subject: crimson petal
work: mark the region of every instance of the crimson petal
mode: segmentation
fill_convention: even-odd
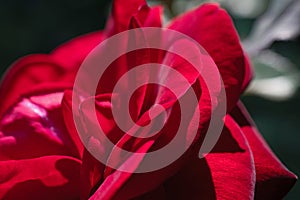
[[[0,182],[1,180],[0,188],[0,198],[9,200],[18,199],[44,199],[48,200],[57,199],[77,199],[79,195],[79,178],[80,160],[66,156],[45,156],[43,157],[21,160],[0,161]]]
[[[1,106],[0,111],[0,117],[11,106],[18,101],[20,97],[26,93],[31,92],[41,85],[47,85],[52,84],[63,86],[71,85],[71,75],[60,65],[53,60],[50,56],[41,54],[32,55],[22,58],[13,64],[5,74],[0,86],[0,95],[1,97],[0,102]]]
[[[198,41],[210,55],[213,59],[218,67],[224,83],[227,95],[227,105],[228,111],[232,109],[238,100],[242,90],[242,84],[244,83],[244,79],[250,77],[245,77],[245,71],[248,64],[241,46],[237,33],[229,16],[225,10],[219,8],[218,4],[204,4],[198,8],[189,12],[188,12],[171,22],[169,26],[170,29],[174,29],[187,35]]]
[[[120,32],[128,30],[130,22],[132,16],[136,14],[141,7],[142,6],[147,4],[145,0],[130,0],[130,2],[122,0],[114,0],[113,3],[112,14],[108,21],[106,28],[106,34],[109,36],[116,34]]]
[[[253,199],[254,195],[255,177],[255,169],[253,165],[253,159],[251,150],[247,141],[237,123],[228,115],[225,119],[225,125],[239,145],[244,151],[230,152],[209,153],[202,159],[195,157],[182,168],[176,175],[165,182],[164,185],[166,196],[170,199],[216,199],[225,200],[235,198],[235,199],[248,200]],[[226,146],[226,142],[222,144]]]
[[[15,106],[6,113],[2,119],[0,125],[0,143],[1,149],[0,156],[1,160],[32,158],[47,155],[68,155],[78,157],[78,153],[66,129],[64,122],[62,118],[61,103],[63,92],[59,92],[40,95],[35,95],[27,97],[23,97]]]
[[[75,71],[76,72],[81,64],[89,53],[98,45],[102,42],[105,38],[104,34],[100,31],[96,31],[98,32],[94,32],[83,35],[75,38],[57,47],[57,48],[52,51],[51,56],[58,63],[71,71]]]
[[[281,199],[284,197],[294,184],[297,178],[297,177],[288,170],[279,160],[264,140],[257,129],[253,121],[248,113],[242,104],[243,103],[239,103],[233,110],[231,114],[235,119],[240,126],[248,141],[252,150],[254,157],[256,172],[256,182],[255,199]]]

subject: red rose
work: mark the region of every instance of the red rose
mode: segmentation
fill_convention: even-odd
[[[167,28],[181,32],[192,38],[202,45],[214,60],[223,79],[227,98],[227,113],[224,120],[225,126],[217,143],[211,152],[202,159],[198,158],[199,147],[206,131],[212,106],[202,80],[176,57],[165,58],[166,54],[157,51],[145,58],[140,54],[118,59],[113,68],[107,71],[108,75],[100,83],[104,83],[97,91],[96,101],[97,117],[105,126],[109,138],[122,147],[134,151],[148,152],[153,148],[159,148],[173,137],[168,129],[151,141],[137,140],[121,132],[111,118],[110,101],[114,95],[111,90],[116,81],[126,72],[128,64],[145,63],[154,60],[166,59],[190,80],[198,96],[201,115],[197,139],[185,154],[169,166],[153,172],[143,173],[126,173],[103,164],[93,157],[82,143],[75,127],[72,110],[83,116],[83,126],[94,122],[89,117],[89,99],[77,99],[81,107],[72,108],[72,89],[77,72],[85,58],[100,42],[116,34],[131,28],[146,27],[161,27],[161,7],[149,8],[144,0],[115,0],[111,17],[104,31],[92,33],[75,39],[59,47],[48,55],[30,55],[15,62],[5,75],[0,86],[0,167],[0,199],[132,199],[281,199],[294,184],[296,177],[284,167],[272,152],[257,130],[249,115],[239,100],[239,98],[251,79],[251,70],[247,59],[240,45],[239,39],[228,14],[214,4],[206,4],[173,20]],[[138,119],[152,107],[155,87],[149,86],[143,94],[134,99],[133,117]],[[172,93],[167,92],[165,108],[172,104],[171,125],[176,124],[180,115],[176,106],[176,101],[172,102]],[[119,163],[122,159],[118,152],[110,149],[102,148],[103,151],[112,151],[110,159]],[[103,147],[96,141],[90,140],[87,148],[99,148]],[[129,164],[139,165],[141,161],[129,160]]]

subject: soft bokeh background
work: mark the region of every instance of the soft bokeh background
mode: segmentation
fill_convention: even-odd
[[[300,92],[299,88],[300,76],[300,0],[217,0],[230,12],[245,47],[250,55],[255,68],[256,78],[242,99],[268,143],[281,160],[294,172],[300,176]],[[54,0],[50,1],[34,0],[0,0],[0,74],[3,74],[7,67],[18,58],[31,53],[48,53],[62,43],[76,36],[103,28],[110,5],[110,0],[89,0],[85,1],[75,0]],[[165,18],[166,22],[173,16],[200,4],[204,0],[163,0],[166,12]],[[300,180],[285,199],[289,200],[300,199]],[[153,5],[158,1],[151,1]]]

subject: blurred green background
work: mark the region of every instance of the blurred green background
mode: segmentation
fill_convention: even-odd
[[[252,0],[245,0],[243,5],[234,0],[219,1],[230,13],[246,48],[250,53],[252,60],[255,65],[256,77],[254,86],[250,88],[242,98],[252,116],[269,145],[288,168],[299,176],[300,172],[300,136],[298,128],[300,127],[300,93],[299,86],[300,54],[299,23],[300,16],[297,12],[299,1],[288,0],[287,2],[278,0],[266,0],[262,1]],[[11,63],[22,56],[34,53],[48,53],[53,49],[64,42],[79,35],[104,28],[110,5],[110,0],[89,0],[85,1],[75,0],[54,0],[50,1],[34,0],[12,0],[8,1],[0,0],[0,74],[4,72]],[[165,0],[164,3],[169,5],[166,13],[177,14],[202,2],[198,0],[180,1],[169,1]],[[300,181],[285,198],[289,200],[300,199]],[[268,12],[272,6],[279,12]],[[261,22],[270,20],[269,27]],[[268,78],[280,78],[279,82]],[[170,14],[165,16],[166,20],[172,16]],[[278,26],[275,31],[271,27]],[[261,30],[263,26],[267,30]],[[267,80],[267,84],[261,85]],[[285,33],[287,29],[289,34]],[[290,10],[295,7],[294,11]]]

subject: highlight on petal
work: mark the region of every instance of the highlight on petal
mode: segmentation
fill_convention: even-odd
[[[228,114],[225,118],[225,125],[239,145],[244,151],[236,152],[230,152],[210,153],[205,157],[211,170],[212,175],[216,193],[217,199],[231,199],[233,195],[236,199],[245,199],[245,200],[254,198],[255,182],[255,170],[253,157],[252,150],[249,145],[247,139],[244,135],[242,130],[232,117],[231,118]],[[224,143],[222,144],[225,146],[228,144]]]
[[[1,148],[0,155],[0,160],[19,159],[25,159],[48,155],[68,155],[78,157],[78,153],[68,132],[62,117],[61,102],[63,94],[60,90],[55,93],[48,93],[41,95],[36,94],[35,96],[24,97],[6,113],[0,122],[0,129],[1,133],[0,138],[0,144]]]
[[[252,76],[249,60],[243,51],[237,34],[229,15],[216,4],[206,4],[175,19],[168,27],[191,37],[204,47],[216,64],[224,82],[228,100],[217,98],[220,92],[220,77],[210,76],[214,83],[213,92],[209,90],[203,77],[183,58],[163,50],[145,49],[130,52],[117,58],[104,73],[104,78],[99,80],[96,94],[79,94],[74,106],[75,91],[71,91],[76,73],[86,57],[99,44],[108,37],[126,30],[145,27],[162,27],[160,6],[149,8],[145,0],[114,0],[112,12],[105,31],[94,32],[74,39],[60,46],[47,56],[42,54],[27,56],[14,63],[3,79],[0,86],[0,182],[0,199],[122,199],[230,199],[234,198],[243,200],[254,199],[274,199],[283,198],[293,185],[296,179],[275,156],[259,134],[248,114],[240,103],[236,106],[241,93],[245,90]],[[177,71],[188,81],[187,86],[177,77],[163,70],[152,70],[137,73],[123,84],[124,93],[128,93],[127,89],[141,79],[149,81],[154,77],[161,84],[171,85],[179,95],[165,87],[149,85],[138,88],[129,103],[130,116],[121,116],[128,129],[124,132],[117,124],[112,108],[125,105],[122,94],[112,92],[113,87],[119,78],[134,67],[147,63],[162,63]],[[199,147],[207,129],[211,114],[222,101],[227,103],[229,114],[225,116],[225,127],[214,149],[203,158],[198,157]],[[173,145],[167,157],[171,157],[179,149],[184,149],[181,155],[172,162],[156,170],[139,173],[139,169],[154,163],[166,163],[165,159],[156,159],[149,154],[172,142],[184,122],[183,133]],[[206,68],[207,75],[214,74],[211,59],[206,52],[191,48],[185,48],[188,41],[176,40],[170,45],[170,49],[178,48],[183,50],[183,55],[196,60],[197,66]],[[142,30],[135,35],[125,39],[111,51],[122,51],[129,48],[130,43],[147,42]],[[89,86],[92,74],[85,73],[82,80],[86,84],[81,90]],[[197,103],[189,101],[191,92],[196,93]],[[182,111],[180,103],[181,99],[189,109]],[[93,152],[105,158],[99,162]],[[157,124],[164,124],[163,128],[156,132]],[[101,135],[98,130],[99,123],[105,133]],[[202,63],[197,59],[204,54],[206,56]],[[157,38],[157,41],[162,42],[171,38]],[[201,114],[201,120],[195,116],[199,109]],[[191,52],[196,53],[196,57],[189,57]],[[128,123],[131,117],[136,124]],[[116,100],[120,104],[114,105],[112,100]],[[126,150],[131,153],[126,154],[121,150]],[[76,124],[74,120],[80,121],[80,125]],[[96,108],[95,116],[91,111]],[[134,156],[138,152],[143,156]],[[103,48],[101,53],[108,49]],[[194,131],[196,136],[191,136]]]
[[[20,59],[13,63],[4,75],[0,87],[0,97],[1,95],[0,104],[2,105],[0,109],[0,116],[15,103],[16,103],[23,94],[33,91],[38,87],[53,87],[48,85],[56,85],[56,87],[72,87],[76,73],[81,64],[90,51],[97,46],[100,42],[104,40],[104,35],[100,32],[94,32],[74,39],[58,47],[50,54],[33,54]]]
[[[24,95],[38,91],[40,93],[40,89],[44,87],[44,90],[49,92],[63,88],[69,88],[73,85],[74,73],[70,73],[67,69],[60,65],[51,58],[51,56],[42,54],[38,54],[34,55],[30,55],[20,59],[13,64],[4,75],[0,85],[0,97],[1,95],[0,104],[1,104],[0,111],[0,117],[14,104],[18,102],[22,95]]]

